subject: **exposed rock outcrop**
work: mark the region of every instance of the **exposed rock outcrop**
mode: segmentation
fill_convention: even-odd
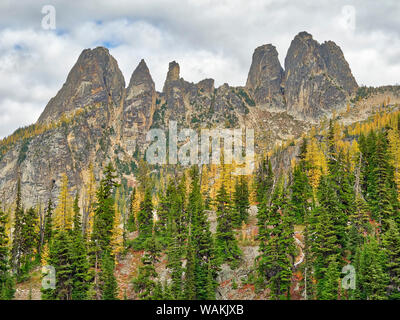
[[[134,151],[136,143],[135,139],[140,136],[144,139],[143,135],[150,127],[152,123],[152,119],[156,105],[156,94],[155,85],[145,61],[142,59],[132,75],[126,91],[123,108],[122,121],[122,127],[123,137],[129,139],[127,142],[128,146],[128,153],[132,153]]]
[[[313,39],[311,35],[305,32],[301,32],[293,40],[288,51],[285,61],[285,75],[284,82],[286,103],[288,112],[305,117],[316,118],[335,109],[344,104],[349,96],[354,93],[357,88],[357,84],[353,77],[341,50],[332,41],[321,45]]]
[[[90,163],[95,164],[95,175],[99,180],[102,167],[109,161],[113,162],[120,176],[127,180],[127,184],[134,184],[134,169],[147,147],[146,134],[150,128],[167,129],[170,120],[178,121],[178,130],[185,128],[253,128],[255,135],[255,149],[257,154],[262,154],[276,144],[298,137],[310,127],[310,120],[317,120],[320,115],[330,112],[344,103],[358,87],[340,48],[331,41],[320,45],[309,33],[302,32],[293,40],[285,61],[285,72],[280,65],[276,48],[271,45],[260,46],[254,52],[246,86],[234,87],[224,84],[216,88],[213,79],[205,79],[197,83],[189,82],[181,78],[179,63],[171,61],[162,92],[156,92],[155,85],[145,61],[141,60],[133,73],[127,88],[122,74],[116,61],[105,48],[85,49],[71,70],[63,87],[49,102],[39,119],[38,124],[53,122],[46,129],[26,138],[16,138],[11,147],[0,148],[0,193],[14,195],[17,177],[21,177],[24,199],[26,206],[45,201],[51,196],[58,195],[61,175],[66,172],[73,190],[82,190],[88,175],[87,170]]]
[[[284,108],[284,100],[282,84],[282,80],[284,75],[284,71],[278,59],[278,53],[275,47],[271,44],[267,44],[256,48],[253,54],[252,61],[246,84],[246,88],[250,90],[257,104],[268,104],[280,108]]]

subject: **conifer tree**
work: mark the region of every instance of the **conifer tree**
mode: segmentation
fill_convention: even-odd
[[[386,269],[387,262],[386,261],[386,255],[380,247],[377,241],[374,237],[369,237],[364,244],[358,251],[356,255],[356,269],[357,279],[356,284],[357,288],[356,293],[356,298],[363,300],[383,300],[387,299],[386,289],[388,285],[389,279]]]
[[[115,264],[114,259],[108,251],[103,251],[102,256],[101,270],[100,277],[101,284],[100,285],[100,289],[102,300],[117,300],[118,290],[118,285],[114,273]]]
[[[73,204],[72,206],[73,201],[68,188],[68,178],[66,174],[62,174],[61,188],[58,200],[58,203],[54,213],[54,224],[55,228],[59,229],[70,230],[72,229],[73,219]]]
[[[189,240],[187,247],[186,256],[186,261],[187,259],[185,271],[184,292],[184,296],[186,300],[195,300],[196,298],[196,293],[195,272],[195,252],[192,245],[191,241]]]
[[[237,265],[241,253],[236,239],[233,230],[233,221],[234,217],[233,212],[233,208],[229,197],[226,191],[224,183],[222,184],[220,189],[217,194],[216,201],[217,226],[216,239],[216,244],[217,256],[220,264],[227,262],[233,266]]]
[[[215,252],[213,240],[211,235],[209,222],[204,211],[202,198],[200,189],[198,167],[194,165],[191,170],[191,190],[189,196],[187,209],[190,219],[190,236],[189,240],[192,244],[194,251],[195,261],[194,274],[196,291],[195,295],[197,300],[209,299],[215,297],[215,292],[216,284],[215,279],[216,275],[217,265],[215,258]]]
[[[283,185],[282,178],[275,188],[272,196],[270,205],[266,205],[266,195],[261,206],[261,210],[258,215],[260,248],[259,250],[260,254],[257,260],[258,284],[262,289],[267,285],[271,292],[271,298],[276,299],[289,299],[292,270],[292,263],[294,251],[293,228],[293,217],[288,209],[288,200]]]
[[[389,278],[388,293],[389,299],[400,299],[400,234],[399,229],[396,222],[391,219],[387,220],[388,228],[383,236],[382,243],[384,249],[387,257],[387,262],[386,267],[388,271]]]
[[[52,222],[53,208],[52,200],[50,199],[49,199],[45,215],[45,220],[44,235],[44,239],[45,243],[49,243],[52,237],[52,230],[53,226]]]
[[[6,228],[7,218],[5,214],[0,207],[0,300],[10,300],[13,298],[15,290],[14,287],[14,282],[13,278],[11,274],[11,267],[10,262],[8,237],[6,232]]]
[[[233,197],[234,199],[234,211],[235,215],[233,221],[234,227],[240,227],[243,222],[247,223],[248,217],[248,211],[250,207],[249,198],[249,191],[247,182],[244,176],[240,176],[240,178],[236,179]]]
[[[155,299],[159,295],[159,291],[157,287],[157,283],[155,280],[157,277],[157,273],[155,269],[155,263],[157,263],[159,259],[160,247],[154,236],[153,236],[146,240],[145,249],[145,253],[142,259],[142,264],[139,268],[138,275],[133,281],[133,285],[134,289],[138,294],[140,299],[145,300],[151,300]]]
[[[151,236],[153,227],[153,205],[152,201],[151,190],[147,187],[144,194],[144,198],[140,205],[140,209],[137,216],[138,224],[139,235],[142,237],[146,238]]]
[[[96,245],[96,251],[97,257],[101,257],[103,251],[112,252],[111,244],[113,225],[115,210],[115,205],[113,195],[113,191],[118,185],[115,181],[116,176],[114,175],[115,171],[110,162],[104,170],[104,176],[100,183],[100,185],[96,195],[97,200],[95,210],[94,225],[93,227],[92,240]]]
[[[22,254],[23,238],[23,222],[24,210],[22,206],[21,195],[21,185],[20,178],[18,178],[17,185],[16,202],[14,214],[14,227],[12,247],[12,257],[13,271],[19,274],[20,272]]]

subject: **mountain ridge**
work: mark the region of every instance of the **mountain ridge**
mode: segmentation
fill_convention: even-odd
[[[332,41],[321,45],[307,33],[300,33],[291,45],[292,50],[284,69],[280,65],[274,45],[264,45],[256,48],[246,85],[231,88],[227,83],[215,88],[214,80],[208,78],[195,83],[189,82],[180,77],[180,66],[175,60],[170,63],[162,92],[156,91],[151,73],[144,60],[141,60],[133,72],[127,85],[116,61],[106,48],[84,49],[69,74],[66,81],[55,97],[51,99],[32,130],[33,134],[21,134],[21,138],[9,139],[12,145],[2,151],[0,159],[0,189],[5,193],[15,192],[16,181],[20,176],[26,203],[32,205],[38,202],[44,203],[58,191],[62,173],[66,172],[71,185],[78,189],[87,182],[87,171],[90,163],[94,164],[95,177],[99,180],[102,166],[111,161],[115,164],[122,180],[129,186],[135,185],[135,170],[149,143],[146,139],[146,132],[152,128],[167,129],[170,119],[178,122],[178,128],[253,128],[255,132],[255,150],[257,155],[262,155],[275,146],[297,138],[326,116],[345,107],[354,96],[353,92],[357,85],[341,50]],[[310,71],[316,78],[310,80]],[[341,83],[343,88],[335,88]],[[301,55],[305,60],[297,59]]]

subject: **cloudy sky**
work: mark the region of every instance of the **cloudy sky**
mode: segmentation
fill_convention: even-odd
[[[60,1],[0,0],[0,137],[7,136],[17,128],[35,122],[50,98],[54,96],[63,84],[69,71],[84,48],[91,48],[101,45],[106,46],[117,60],[127,82],[142,57],[146,60],[158,90],[162,88],[169,62],[175,59],[180,65],[182,78],[195,82],[207,77],[214,78],[217,86],[226,82],[232,85],[245,85],[253,51],[259,45],[271,43],[277,47],[282,65],[292,38],[301,31],[308,31],[320,42],[331,39],[341,47],[358,83],[373,86],[400,83],[400,2],[396,0],[360,0],[356,1],[304,0],[135,0]],[[53,5],[56,11],[56,29],[50,30],[42,28],[42,21],[45,16],[42,12],[43,5]]]

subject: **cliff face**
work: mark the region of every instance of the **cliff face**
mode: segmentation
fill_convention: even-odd
[[[98,103],[102,104],[105,106],[112,105],[116,106],[120,104],[125,87],[125,81],[116,61],[109,53],[107,49],[102,47],[98,47],[92,50],[88,49],[84,50],[79,57],[78,60],[71,70],[64,85],[54,98],[52,98],[39,118],[38,123],[49,122],[59,119],[62,114],[67,114],[79,108]]]
[[[224,84],[216,88],[213,79],[205,79],[197,83],[191,83],[180,77],[180,68],[177,62],[171,61],[162,92],[156,92],[154,82],[144,59],[136,67],[126,88],[124,79],[116,61],[105,48],[88,49],[83,51],[70,72],[64,85],[55,97],[51,99],[36,124],[37,128],[46,128],[33,134],[16,139],[9,148],[0,148],[0,195],[14,194],[17,178],[21,177],[25,206],[47,201],[50,196],[54,198],[58,193],[61,174],[67,173],[71,186],[80,191],[87,181],[89,164],[93,163],[95,167],[95,176],[99,179],[102,167],[109,161],[113,162],[120,176],[129,184],[134,184],[134,169],[149,143],[146,139],[147,131],[152,128],[167,129],[170,120],[178,121],[178,130],[185,128],[253,128],[255,132],[256,154],[262,154],[274,145],[299,136],[310,127],[310,120],[315,121],[321,115],[331,111],[343,104],[356,89],[357,85],[339,47],[330,41],[320,45],[308,33],[300,33],[292,42],[285,61],[285,70],[281,67],[275,47],[271,45],[260,46],[254,52],[246,86],[234,87]]]
[[[297,117],[313,120],[345,104],[348,99],[355,93],[358,87],[347,62],[341,50],[334,42],[330,41],[320,44],[313,39],[311,35],[305,32],[301,32],[293,39],[285,59],[285,71],[281,67],[275,47],[270,44],[258,47],[254,52],[246,86],[257,104],[264,105],[268,108],[277,108],[282,109]]]
[[[252,62],[246,83],[246,87],[252,94],[256,103],[261,105],[266,104],[284,109],[284,99],[282,83],[284,75],[284,71],[278,59],[278,53],[275,47],[270,44],[259,47],[255,49],[252,59]]]

